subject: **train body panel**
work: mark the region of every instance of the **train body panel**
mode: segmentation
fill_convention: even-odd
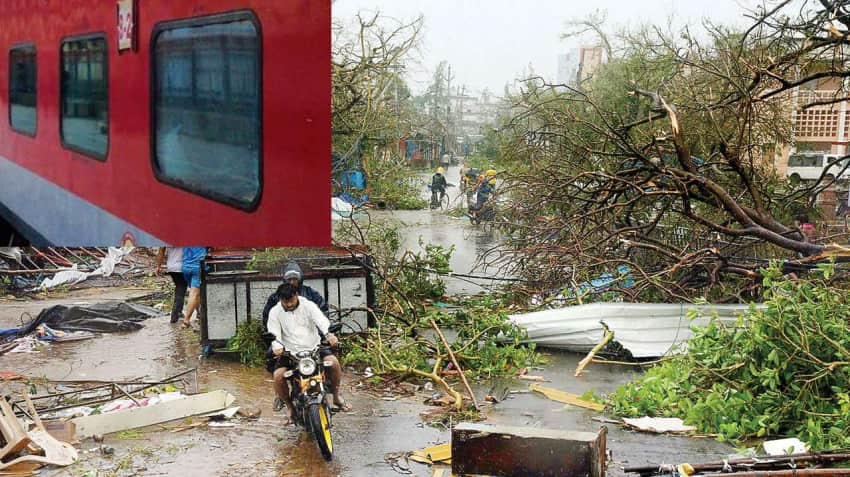
[[[118,243],[130,235],[140,244],[264,246],[281,245],[328,245],[330,238],[330,0],[261,0],[135,1],[135,49],[118,51],[118,9],[112,0],[13,0],[0,3],[0,173],[0,212],[36,240],[69,245],[102,245]]]

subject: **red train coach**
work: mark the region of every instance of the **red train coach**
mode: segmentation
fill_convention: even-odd
[[[18,233],[36,245],[104,245],[116,243],[241,246],[328,245],[330,241],[330,0],[1,0],[0,5],[0,216]]]

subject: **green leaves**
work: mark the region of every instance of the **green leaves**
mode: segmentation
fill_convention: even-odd
[[[237,326],[235,335],[228,340],[226,344],[225,351],[234,351],[239,353],[241,362],[252,367],[261,367],[265,365],[265,355],[267,350],[261,337],[265,331],[261,320],[254,319],[250,319]]]
[[[846,290],[836,288],[825,282],[834,274],[834,266],[824,265],[806,281],[783,279],[776,264],[764,270],[765,308],[751,307],[739,326],[726,328],[715,322],[695,331],[686,352],[647,371],[643,377],[621,387],[611,396],[609,405],[616,414],[625,416],[658,415],[680,417],[703,432],[718,434],[720,439],[739,443],[747,439],[777,436],[796,436],[815,448],[842,447],[850,445],[850,370],[847,356],[850,339],[846,317],[850,315]]]

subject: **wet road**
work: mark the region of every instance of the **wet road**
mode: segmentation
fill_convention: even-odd
[[[453,217],[440,210],[427,210],[401,211],[375,210],[369,212],[372,221],[391,221],[401,224],[403,233],[402,251],[409,249],[415,252],[425,251],[418,242],[437,244],[447,247],[454,246],[454,251],[451,257],[451,266],[454,273],[484,277],[503,277],[496,269],[486,267],[478,263],[479,255],[500,245],[500,234],[488,226],[477,226],[470,223],[468,217]],[[501,286],[504,282],[493,280],[446,277],[447,294],[473,294],[485,291],[488,286]],[[430,192],[426,186],[430,181],[433,172],[418,173],[422,197],[430,201]],[[459,184],[459,166],[450,166],[445,174],[450,184]],[[452,209],[456,205],[464,202],[464,197],[459,197],[460,192],[457,186],[448,189]]]
[[[357,385],[360,377],[348,371],[343,386],[355,412],[337,415],[334,422],[335,462],[324,463],[312,439],[295,427],[282,428],[279,414],[273,413],[270,374],[222,359],[202,359],[197,333],[169,324],[166,316],[149,320],[143,329],[132,333],[103,335],[91,340],[53,345],[48,350],[31,354],[10,354],[0,357],[0,368],[55,379],[95,379],[162,378],[197,366],[201,391],[225,389],[237,397],[236,405],[259,407],[263,413],[258,421],[237,420],[235,428],[217,429],[203,427],[175,433],[159,425],[143,429],[140,437],[122,439],[116,435],[107,436],[106,444],[117,449],[113,457],[104,457],[96,452],[83,454],[83,460],[75,466],[41,475],[83,475],[88,469],[99,469],[115,476],[196,475],[223,476],[261,475],[266,476],[399,476],[384,459],[389,454],[410,451],[451,440],[448,432],[423,425],[419,413],[430,409],[422,403],[429,393],[387,401],[363,391]],[[456,272],[486,275],[490,272],[475,267],[478,254],[500,243],[497,234],[434,210],[417,211],[372,211],[372,220],[396,220],[403,223],[404,248],[419,250],[419,240],[455,247],[451,265]],[[666,462],[698,462],[716,459],[732,452],[732,448],[711,439],[661,436],[632,432],[609,423],[608,446],[614,456],[608,475],[620,475],[620,466]],[[486,405],[485,414],[488,423],[595,432],[601,424],[591,419],[598,413],[549,401],[539,394],[514,394],[498,405]],[[637,375],[632,368],[591,364],[580,379],[572,376],[580,356],[557,352],[543,369],[531,371],[552,381],[544,385],[580,394],[591,389],[605,394]],[[113,289],[98,291],[81,291],[62,299],[28,303],[0,301],[0,327],[17,326],[23,310],[34,316],[41,307],[58,303],[95,302],[100,296],[115,299],[142,294],[146,291]],[[482,290],[480,285],[450,278],[447,282],[449,293],[476,293]],[[432,473],[427,466],[409,462],[413,475],[428,476]],[[473,384],[480,402],[490,387],[489,382]],[[89,439],[77,446],[82,452],[99,446]],[[524,391],[528,382],[511,382],[511,390]],[[457,183],[457,168],[449,168],[449,182]]]
[[[279,414],[271,411],[271,383],[266,372],[219,359],[201,360],[196,333],[171,325],[165,317],[148,320],[144,329],[127,334],[106,334],[89,341],[54,345],[46,352],[0,356],[0,368],[55,379],[90,379],[161,378],[197,365],[201,392],[223,388],[237,397],[236,405],[260,407],[263,416],[257,421],[239,420],[233,429],[199,428],[177,433],[169,431],[176,423],[142,429],[141,436],[123,439],[113,434],[104,443],[117,449],[111,459],[92,452],[72,468],[45,475],[81,475],[83,470],[127,468],[114,475],[185,475],[190,470],[191,475],[346,476],[398,475],[383,458],[388,454],[413,450],[451,440],[448,432],[422,425],[419,413],[429,408],[421,404],[428,392],[390,402],[355,389],[359,377],[348,372],[345,379],[346,394],[356,411],[337,415],[334,422],[335,462],[324,463],[311,437],[294,427],[282,428]],[[732,451],[729,447],[710,439],[658,436],[627,431],[609,423],[608,445],[615,459],[608,474],[617,476],[620,465],[680,460],[694,462],[718,458]],[[498,405],[486,405],[487,423],[588,431],[596,431],[600,424],[592,419],[597,413],[552,402],[537,394],[514,394]],[[571,377],[580,355],[553,354],[544,369],[531,371],[553,381],[545,385],[581,394],[591,388],[604,394],[634,376],[630,369],[591,364],[581,379]],[[409,462],[413,475],[428,476],[432,473],[427,466]],[[474,385],[481,402],[489,387],[488,382]],[[77,446],[82,451],[100,446],[89,439]],[[511,389],[525,390],[527,382],[514,382]]]

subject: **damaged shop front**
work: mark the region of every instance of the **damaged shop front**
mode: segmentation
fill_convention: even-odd
[[[237,327],[248,320],[260,320],[267,300],[282,282],[282,269],[291,261],[298,263],[303,272],[303,283],[321,294],[329,306],[329,318],[332,323],[341,323],[341,334],[360,333],[374,324],[375,288],[369,268],[369,258],[364,255],[352,255],[349,251],[339,248],[307,249],[279,249],[274,253],[267,253],[246,249],[213,249],[204,261],[206,265],[201,284],[200,335],[206,354],[224,346],[236,333]]]

